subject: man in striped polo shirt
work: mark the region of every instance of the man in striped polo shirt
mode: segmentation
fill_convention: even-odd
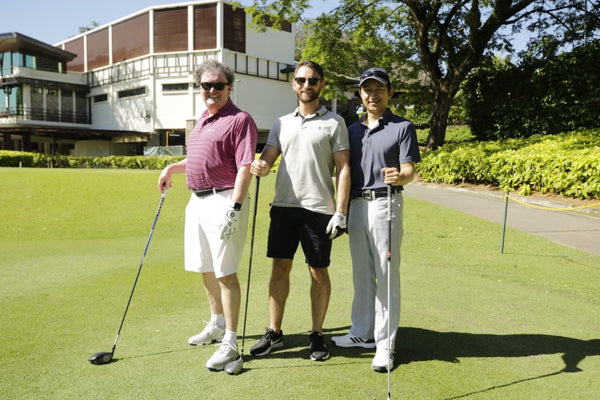
[[[202,332],[187,339],[190,345],[205,345],[219,340],[222,344],[206,364],[207,369],[214,371],[222,371],[226,364],[238,358],[236,332],[238,323],[241,297],[237,274],[245,242],[249,215],[248,190],[251,180],[250,165],[254,160],[258,135],[255,122],[249,114],[236,107],[230,99],[235,74],[230,68],[215,60],[209,60],[199,66],[196,77],[206,109],[196,124],[187,142],[187,158],[165,167],[158,180],[158,188],[162,192],[172,186],[171,178],[174,173],[186,173],[187,188],[193,191],[185,212],[185,270],[202,273],[204,285],[211,311],[211,318]]]

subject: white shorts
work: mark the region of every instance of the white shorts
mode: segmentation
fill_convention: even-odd
[[[247,196],[242,208],[238,232],[225,241],[220,238],[221,232],[220,227],[224,219],[225,214],[231,203],[230,196],[234,189],[222,191],[200,198],[193,193],[185,210],[185,229],[184,236],[185,258],[185,270],[198,273],[213,272],[217,278],[229,275],[238,272],[241,259],[244,248],[247,231],[250,205]]]

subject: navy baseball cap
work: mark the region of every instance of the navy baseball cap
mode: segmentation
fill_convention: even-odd
[[[366,80],[370,79],[374,79],[389,87],[390,85],[390,80],[386,70],[381,68],[374,67],[365,71],[361,74],[360,79],[359,86],[361,86]]]

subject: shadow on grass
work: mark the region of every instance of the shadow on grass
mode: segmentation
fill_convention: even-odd
[[[408,364],[414,362],[438,360],[453,363],[459,363],[459,358],[472,357],[478,358],[487,357],[522,357],[549,354],[561,354],[566,367],[561,370],[538,376],[531,377],[465,394],[450,398],[445,400],[459,399],[528,381],[544,378],[564,373],[581,371],[577,364],[588,356],[600,356],[600,339],[588,340],[583,340],[559,336],[539,334],[512,334],[506,335],[462,333],[458,332],[440,332],[419,328],[405,327],[398,330],[396,351],[400,364]]]
[[[262,337],[262,335],[252,336],[247,336],[244,354],[244,362],[250,362],[250,364],[244,364],[244,371],[264,369],[261,367],[256,367],[251,364],[252,360],[258,360],[264,358],[284,360],[295,360],[302,362],[295,366],[288,363],[283,363],[276,367],[270,365],[264,368],[271,369],[282,368],[286,369],[295,368],[306,368],[306,361],[312,363],[316,366],[325,367],[334,367],[345,366],[351,364],[364,364],[363,358],[369,360],[369,365],[374,353],[374,349],[354,348],[346,348],[342,349],[335,346],[331,341],[331,336],[342,335],[346,333],[351,328],[348,326],[331,329],[323,329],[326,344],[330,353],[331,358],[323,362],[310,360],[310,332],[286,334],[284,330],[284,348],[278,349],[263,357],[257,357],[249,354],[249,348]],[[344,355],[345,359],[337,358]],[[348,360],[350,359],[356,359],[356,361]]]
[[[440,332],[417,328],[399,328],[396,347],[401,364],[407,364],[411,362],[436,360],[456,363],[460,357],[519,357],[548,354],[558,354],[563,353],[562,358],[565,363],[564,372],[579,372],[578,363],[587,356],[600,355],[600,339],[588,340],[583,340],[565,337],[539,334],[512,334],[506,335],[461,333],[453,332]]]

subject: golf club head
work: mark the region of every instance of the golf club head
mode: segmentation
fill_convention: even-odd
[[[233,361],[229,362],[225,367],[224,370],[230,375],[237,375],[241,373],[243,369],[243,359],[241,355],[238,358]]]
[[[89,358],[89,362],[96,365],[102,365],[110,363],[113,359],[113,353],[111,352],[100,352],[93,355]]]

